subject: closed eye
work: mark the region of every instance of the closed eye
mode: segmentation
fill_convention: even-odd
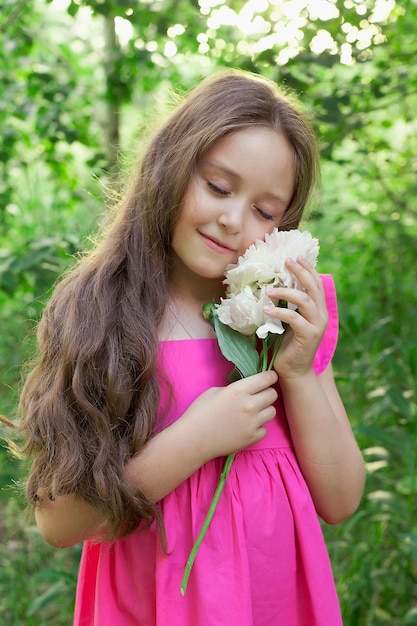
[[[264,219],[269,221],[274,219],[274,217],[268,213],[267,213],[261,209],[255,206],[254,207],[260,216]]]
[[[209,181],[207,181],[207,186],[216,194],[224,196],[229,195],[230,192],[225,190],[221,188]]]
[[[211,191],[212,191],[218,195],[225,196],[231,195],[230,194],[230,192],[226,190],[219,187],[210,181],[207,181],[207,185]],[[262,219],[269,221],[273,220],[274,218],[273,216],[259,208],[254,205],[254,207],[257,212]]]

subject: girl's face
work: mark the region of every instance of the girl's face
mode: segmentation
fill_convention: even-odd
[[[276,131],[265,127],[254,127],[241,130],[227,135],[214,144],[204,155],[191,178],[185,194],[179,219],[174,229],[172,243],[174,254],[174,273],[177,280],[187,276],[192,279],[222,279],[227,265],[237,262],[239,256],[257,239],[261,239],[279,225],[293,194],[295,177],[294,154],[286,139]]]

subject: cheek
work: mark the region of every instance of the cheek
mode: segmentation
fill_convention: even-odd
[[[181,231],[185,229],[195,221],[198,206],[198,202],[197,195],[195,189],[191,186],[189,186],[182,200],[177,222],[174,231],[174,235],[176,230]]]
[[[180,220],[184,223],[190,224],[195,223],[199,220],[200,209],[201,205],[201,195],[196,187],[191,187],[185,194],[180,215]]]
[[[198,208],[201,203],[204,203],[206,195],[207,189],[205,185],[197,176],[192,177],[186,189],[183,200],[183,205],[194,211],[198,211]]]
[[[276,225],[275,223],[269,223],[261,224],[257,223],[253,224],[248,228],[243,242],[242,242],[245,250],[257,240],[264,240],[266,234],[270,234]]]

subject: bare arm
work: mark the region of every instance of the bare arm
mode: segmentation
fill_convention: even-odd
[[[230,454],[261,440],[266,434],[265,423],[275,417],[274,404],[278,394],[272,386],[277,380],[276,372],[265,372],[236,382],[223,388],[212,388],[202,394],[177,421],[148,441],[144,448],[128,462],[125,469],[128,480],[150,500],[156,503],[173,490],[210,459]],[[46,541],[57,547],[66,547],[87,539],[100,538],[106,531],[106,520],[102,514],[84,499],[76,495],[61,497],[52,501],[40,495],[40,503],[35,512],[36,520],[40,532]]]
[[[365,480],[364,462],[352,432],[346,413],[335,385],[331,365],[318,378],[314,373],[295,379],[281,379],[281,386],[287,415],[295,450],[300,467],[308,485],[318,514],[328,523],[338,523],[353,514],[360,502]]]
[[[80,496],[75,495],[61,496],[53,501],[39,493],[39,503],[35,508],[35,518],[38,529],[43,538],[51,545],[57,548],[66,548],[76,544],[86,539],[98,538],[106,533],[106,520],[102,513]]]
[[[335,383],[331,365],[318,377],[313,370],[313,360],[327,324],[328,317],[322,280],[314,268],[302,259],[296,261],[287,260],[288,267],[304,287],[304,291],[282,288],[270,289],[270,296],[275,299],[286,299],[297,307],[297,311],[279,307],[275,307],[267,313],[290,325],[273,366],[277,371],[289,425],[298,461],[309,488],[318,513],[326,522],[336,523],[351,515],[357,508],[363,491],[365,476],[364,462],[355,440],[342,402]]]

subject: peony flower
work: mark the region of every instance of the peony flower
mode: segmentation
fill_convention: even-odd
[[[269,332],[276,334],[281,334],[285,331],[281,322],[265,314],[264,307],[274,305],[273,301],[266,295],[266,286],[252,291],[251,286],[245,286],[241,292],[236,294],[231,294],[229,298],[221,299],[221,304],[216,308],[215,313],[222,323],[239,332],[246,336],[251,336],[255,334],[261,339],[265,338]]]
[[[240,293],[232,294],[228,299],[222,299],[221,303],[215,311],[221,322],[246,336],[252,336],[256,333],[260,338],[265,337],[270,332],[281,334],[284,330],[280,321],[267,316],[263,310],[265,306],[273,306],[273,301],[266,295],[265,286],[253,292],[250,286],[245,286]]]
[[[215,311],[221,322],[247,336],[255,334],[262,339],[266,338],[269,333],[281,334],[285,330],[280,322],[265,314],[263,310],[264,306],[274,304],[265,294],[266,286],[301,288],[294,276],[286,269],[285,262],[288,257],[296,258],[302,256],[313,265],[316,265],[319,248],[318,240],[312,237],[310,233],[306,231],[293,230],[280,232],[275,228],[271,234],[267,234],[264,241],[258,240],[238,259],[238,263],[227,268],[224,283],[227,287],[226,298],[221,298],[221,303]],[[293,304],[289,303],[288,307],[293,308]]]
[[[256,289],[265,285],[269,285],[283,287],[300,288],[296,280],[285,267],[285,260],[290,257],[295,258],[302,256],[315,267],[319,250],[319,241],[306,231],[293,230],[287,231],[279,231],[276,227],[271,234],[267,234],[264,241],[258,240],[248,248],[246,252],[239,258],[236,265],[231,265],[227,268],[224,283],[227,287],[227,295],[240,293],[246,285]]]

